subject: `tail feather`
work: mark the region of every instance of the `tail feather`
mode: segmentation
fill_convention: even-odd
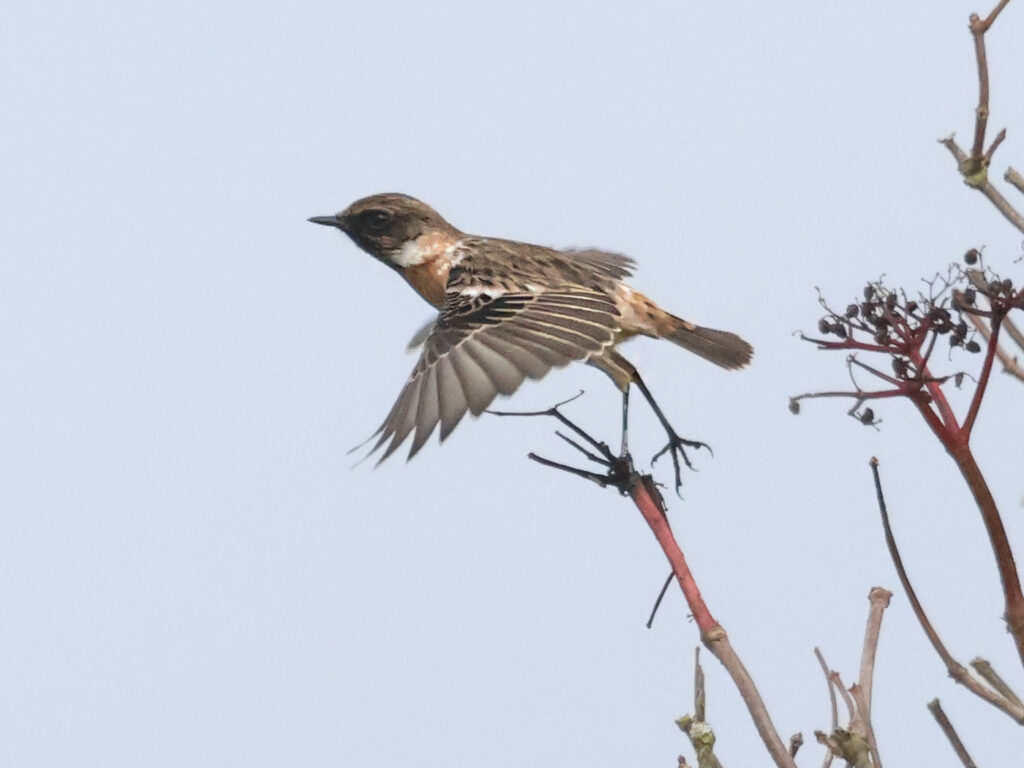
[[[662,329],[662,336],[684,348],[726,369],[736,369],[744,367],[752,360],[753,348],[749,343],[734,333],[701,327],[671,315],[671,322],[668,327]]]

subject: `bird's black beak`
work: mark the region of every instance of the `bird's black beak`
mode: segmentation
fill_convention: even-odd
[[[322,225],[335,227],[341,229],[345,228],[344,222],[338,215],[332,215],[328,216],[315,216],[308,219],[309,222]]]

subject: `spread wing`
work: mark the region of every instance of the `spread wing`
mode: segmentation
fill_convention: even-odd
[[[619,315],[613,300],[603,293],[578,289],[532,293],[494,293],[466,287],[449,292],[443,310],[424,341],[422,354],[397,400],[375,436],[380,435],[371,453],[388,443],[379,461],[388,458],[415,429],[409,459],[417,453],[440,422],[440,440],[446,439],[468,410],[475,416],[484,411],[498,394],[511,395],[527,377],[539,379],[552,369],[599,353],[612,342],[619,327]],[[620,265],[608,263],[607,269],[622,269]]]

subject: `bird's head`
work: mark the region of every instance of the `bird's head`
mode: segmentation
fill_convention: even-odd
[[[417,263],[417,241],[424,235],[459,235],[458,231],[427,205],[412,197],[396,193],[387,193],[369,196],[358,200],[342,211],[332,216],[318,216],[308,219],[313,223],[335,227],[343,231],[363,250],[391,266],[404,267]]]

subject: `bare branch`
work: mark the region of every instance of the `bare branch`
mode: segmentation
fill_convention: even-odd
[[[704,673],[699,661],[700,650],[698,646],[695,650],[695,669],[694,716],[685,715],[676,721],[677,726],[688,736],[695,751],[699,768],[722,768],[721,764],[713,750],[716,739],[712,728],[706,721],[706,702],[705,679]]]
[[[865,636],[859,678],[859,683],[864,693],[870,715],[871,697],[875,658],[883,614],[890,603],[892,596],[892,591],[879,587],[873,587],[869,594],[870,609]]]
[[[988,149],[984,148],[985,136],[989,114],[989,100],[990,92],[985,35],[1009,0],[1000,0],[991,13],[983,20],[976,14],[971,14],[969,26],[974,43],[978,72],[979,92],[972,148],[969,155],[960,148],[952,136],[940,141],[953,155],[966,184],[983,193],[1014,227],[1024,233],[1024,218],[991,183],[988,171],[994,152],[1005,136],[1005,131],[1001,131]]]
[[[855,684],[849,689],[858,710],[859,727],[858,734],[865,739],[869,748],[874,768],[882,768],[882,764],[870,717],[870,706],[865,697],[863,689],[858,684]]]
[[[815,647],[814,652],[824,673],[829,694],[831,719],[830,731],[835,731],[838,727],[838,705],[834,687],[833,688],[830,670],[819,648]],[[823,768],[829,768],[833,760],[834,754],[831,750],[826,750],[826,755],[823,764]]]
[[[1009,337],[1022,349],[1024,349],[1024,333],[1021,332],[1008,316],[1003,320],[1003,327]]]
[[[1017,171],[1013,167],[1009,167],[1004,175],[1004,180],[1016,187],[1021,193],[1024,193],[1024,177]]]
[[[948,719],[941,707],[939,700],[937,698],[928,703],[928,708],[949,740],[954,750],[961,761],[965,768],[977,768],[951,723]]]
[[[1015,357],[1009,355],[998,342],[995,346],[995,353],[1003,366],[1004,372],[1013,376],[1019,380],[1024,381],[1024,369]],[[972,314],[968,314],[967,319],[982,336],[986,342],[991,343],[992,333],[991,329],[983,319]],[[1011,324],[1008,318],[1002,323],[1008,335]]]
[[[870,464],[873,474],[876,491],[887,547],[901,583],[913,610],[926,635],[946,667],[950,677],[986,701],[1004,712],[1019,723],[1024,724],[1024,708],[985,686],[971,675],[965,667],[954,659],[947,649],[928,618],[910,582],[893,535],[879,476],[877,458],[872,457]]]
[[[1002,317],[997,314],[992,317],[990,328],[991,332],[988,341],[985,358],[969,408],[968,413],[963,422],[962,428],[965,434],[965,439],[969,440],[975,422],[979,412],[990,377],[992,365],[998,346],[998,338]]]
[[[971,661],[971,665],[980,676],[984,679],[997,691],[1001,694],[1009,701],[1017,706],[1024,707],[1024,704],[1012,689],[1005,682],[992,667],[989,661],[980,658],[976,658]]]
[[[797,733],[790,737],[790,749],[789,747],[790,756],[794,758],[802,745],[804,741],[801,733]]]

